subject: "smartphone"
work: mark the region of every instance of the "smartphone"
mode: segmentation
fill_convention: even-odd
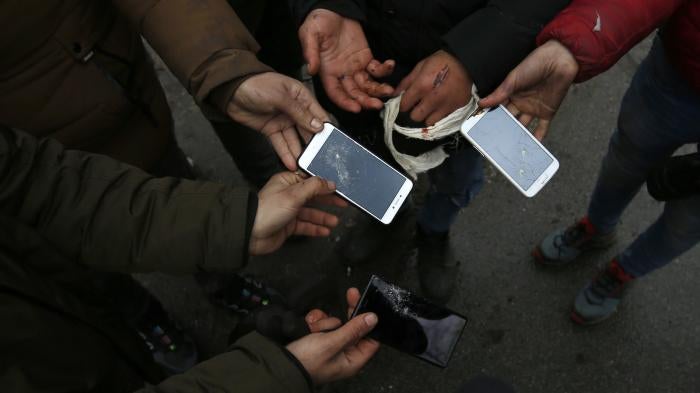
[[[558,170],[560,162],[504,107],[500,105],[496,107],[480,110],[462,123],[461,132],[466,139],[489,161],[522,193],[527,197],[533,197],[542,189]]]
[[[368,312],[374,312],[378,317],[378,324],[368,336],[382,343],[441,367],[446,367],[467,323],[466,318],[444,307],[433,304],[427,300],[395,285],[389,283],[373,275],[358,304],[352,316]]]
[[[338,194],[386,225],[390,223],[408,196],[413,186],[413,182],[331,124],[326,123],[323,130],[314,136],[299,159],[298,164],[303,170],[312,175],[321,177],[335,182]]]

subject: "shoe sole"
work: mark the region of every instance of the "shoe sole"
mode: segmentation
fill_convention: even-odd
[[[616,312],[616,311],[602,318],[594,320],[586,320],[579,314],[573,309],[570,314],[570,318],[574,323],[578,325],[587,327],[597,325],[607,320],[613,316]]]

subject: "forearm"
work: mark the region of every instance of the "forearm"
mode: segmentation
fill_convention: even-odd
[[[157,386],[143,388],[137,393],[202,393],[214,391],[248,393],[287,393],[308,392],[312,391],[311,383],[306,372],[292,357],[287,351],[256,333],[244,337],[233,346],[230,351],[199,364],[189,371],[183,374],[169,378]]]
[[[249,237],[257,204],[257,198],[244,188],[234,188],[212,183],[187,181],[170,178],[156,179],[140,170],[104,156],[66,150],[54,140],[38,141],[29,135],[0,128],[0,213],[35,229],[69,260],[86,267],[109,271],[189,273],[200,271],[228,271],[242,268],[247,258]]]
[[[579,64],[579,72],[575,82],[581,82],[591,78],[607,70],[635,45],[668,19],[684,1],[680,0],[576,0],[543,29],[537,38],[537,44],[541,45],[550,40],[557,40],[570,50]]]
[[[272,70],[258,60],[255,56],[260,47],[225,0],[205,0],[199,1],[177,0],[166,1],[150,0],[113,0],[117,7],[163,59],[170,69],[193,96],[199,104],[208,109],[208,105],[212,105],[222,113],[237,87],[249,76]],[[216,90],[218,94],[211,95]]]

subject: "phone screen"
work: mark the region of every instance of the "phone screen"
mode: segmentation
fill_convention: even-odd
[[[384,344],[391,346],[401,351],[418,357],[441,367],[446,367],[457,343],[467,322],[465,318],[443,307],[431,303],[427,300],[395,285],[386,282],[374,275],[353,315],[357,315],[367,312],[373,312],[378,315],[379,323],[368,336]]]
[[[469,135],[480,148],[501,166],[504,171],[524,190],[528,190],[533,184],[552,163],[553,159],[542,147],[537,144],[529,132],[510,116],[502,106],[492,107],[468,132]]]
[[[379,219],[383,217],[407,179],[397,171],[370,153],[356,142],[341,132],[334,128],[325,142],[311,162],[307,169],[313,174],[335,182],[338,191]]]

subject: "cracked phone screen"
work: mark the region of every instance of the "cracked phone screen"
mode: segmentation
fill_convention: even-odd
[[[353,140],[338,130],[334,129],[307,168],[312,174],[335,182],[338,191],[352,201],[365,209],[375,217],[381,219],[392,203],[406,180],[404,176],[370,153]]]
[[[533,139],[528,131],[524,129],[512,118],[506,113],[503,107],[499,106],[490,109],[468,132],[479,147],[501,166],[504,171],[524,190],[528,190],[533,184],[552,163],[552,159]]]
[[[367,312],[374,312],[378,317],[378,324],[368,336],[388,345],[442,367],[446,367],[467,322],[465,318],[444,307],[433,304],[409,291],[384,281],[377,276],[373,276],[354,314],[358,315]]]

